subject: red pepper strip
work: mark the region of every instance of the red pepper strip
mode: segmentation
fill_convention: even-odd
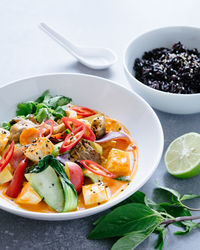
[[[95,162],[94,162],[90,160],[81,160],[80,162],[85,168],[94,173],[98,175],[99,175],[110,178],[116,178],[116,176],[112,173],[100,165]]]
[[[4,171],[3,170],[7,165],[10,161],[13,155],[14,151],[14,146],[15,144],[13,140],[8,149],[2,157],[0,161],[0,172]]]
[[[66,127],[67,128],[71,131],[73,131],[75,127],[76,128],[80,126],[84,126],[85,128],[85,133],[83,137],[84,138],[91,141],[95,141],[96,139],[96,137],[93,131],[84,123],[76,119],[71,118],[67,117],[63,117],[65,118],[62,118],[62,120]]]
[[[50,119],[48,120],[47,120],[44,122],[43,123],[40,128],[40,132],[39,136],[42,137],[46,131],[45,128],[45,126],[46,124],[50,126],[49,130],[50,130],[48,135],[45,137],[48,138],[52,135],[54,126],[54,121]]]
[[[6,191],[6,195],[12,198],[16,198],[20,192],[22,188],[22,184],[24,175],[27,165],[28,160],[26,159],[24,160],[22,160],[16,169],[14,173],[14,174],[13,178]]]
[[[69,109],[72,110],[76,112],[78,116],[87,117],[97,114],[96,113],[94,110],[84,107],[76,106],[74,106]]]
[[[74,130],[69,134],[66,137],[59,151],[59,153],[63,153],[70,150],[72,148],[78,143],[83,136],[85,132],[85,127],[83,126],[81,126],[79,127]]]

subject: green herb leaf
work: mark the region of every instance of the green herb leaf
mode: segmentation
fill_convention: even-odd
[[[50,90],[45,90],[47,91],[44,91],[42,95],[35,100],[35,102],[40,103],[42,103],[47,96],[50,96],[49,91]]]
[[[128,234],[121,238],[115,243],[111,249],[112,250],[117,250],[121,249],[126,250],[132,250],[134,249],[142,242],[147,238],[149,237],[149,236],[155,229],[160,223],[161,222],[160,218],[158,218],[154,221],[152,221],[152,225],[148,228],[143,230],[144,231],[134,231]]]
[[[1,124],[1,128],[8,130],[10,130],[11,126],[12,125],[8,122],[2,122]]]
[[[120,236],[124,236],[124,235],[133,231],[142,231],[147,230],[152,227],[150,226],[159,220],[161,223],[161,216],[157,213],[145,205],[144,204],[136,203],[132,203],[124,205],[123,205],[114,209],[114,210],[105,216],[97,225],[94,230],[90,233],[89,238],[92,239],[97,239],[113,237]]]
[[[161,250],[163,249],[164,241],[164,240],[166,236],[167,231],[166,228],[162,227],[157,227],[155,231],[157,234],[158,232],[158,238],[155,248],[155,250]]]
[[[182,201],[196,198],[200,198],[200,195],[192,194],[184,194],[181,198],[180,200]]]
[[[180,200],[181,196],[181,194],[175,190],[167,187],[164,187],[156,183],[157,188],[155,190],[155,195],[156,193],[155,199],[156,197],[156,202],[171,202],[175,203]]]
[[[41,108],[35,116],[35,119],[40,123],[41,123],[45,120],[51,118],[53,118],[51,114],[47,108]]]
[[[17,109],[16,114],[18,116],[27,116],[29,114],[34,114],[36,111],[36,103],[31,101],[30,102],[26,102],[20,103],[17,105]]]
[[[66,116],[66,112],[63,106],[61,106],[57,107],[54,111],[53,109],[52,114],[58,118],[62,118],[62,117]]]
[[[56,97],[52,97],[47,100],[46,98],[44,101],[44,103],[49,107],[53,109],[55,109],[59,106],[63,106],[66,105],[72,101],[72,99],[64,96],[54,96]]]
[[[54,120],[54,118],[59,119],[66,115],[65,106],[72,101],[72,99],[64,96],[57,96],[53,97],[49,94],[49,90],[47,90],[38,98],[37,98],[35,102],[27,102],[19,103],[17,106],[17,110],[16,112],[17,116],[26,116],[33,113],[36,119],[39,123],[43,122],[45,119],[49,119],[50,118]]]

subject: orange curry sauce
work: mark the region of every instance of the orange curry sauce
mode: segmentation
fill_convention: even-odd
[[[132,180],[137,171],[138,165],[138,148],[135,143],[131,137],[132,143],[128,143],[123,140],[114,141],[106,142],[100,145],[103,147],[102,166],[105,167],[106,162],[109,151],[113,148],[124,150],[129,152],[130,156],[130,171],[129,176]],[[0,185],[0,197],[6,200],[13,205],[21,208],[27,210],[36,212],[47,213],[56,213],[43,201],[36,205],[30,205],[16,204],[15,199],[9,198],[11,197],[6,196],[5,192],[7,188],[8,184]],[[127,188],[129,184],[128,182],[115,180],[110,178],[103,177],[103,182],[107,188],[107,192],[109,196],[109,200],[113,199]],[[108,117],[106,117],[106,132],[117,131],[124,131],[130,136],[129,131],[121,124],[119,122]],[[78,204],[77,211],[86,209],[91,207],[85,206],[83,196],[81,191],[78,197]],[[85,184],[91,184],[92,182],[87,178],[85,178]],[[132,149],[131,145],[132,146],[136,146],[136,148]],[[24,185],[26,182],[24,180]]]

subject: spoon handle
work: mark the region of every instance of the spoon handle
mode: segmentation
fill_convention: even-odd
[[[70,41],[66,39],[61,35],[56,32],[56,31],[51,28],[46,24],[44,23],[40,23],[40,28],[48,35],[53,39],[60,45],[64,48],[71,54],[75,57],[77,58],[77,50],[78,50]]]

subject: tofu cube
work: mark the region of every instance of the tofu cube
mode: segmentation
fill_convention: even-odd
[[[108,170],[117,176],[126,176],[130,174],[130,161],[129,154],[128,152],[113,148],[112,148],[110,152],[109,153],[108,158],[106,164],[106,169]]]
[[[1,128],[0,129],[0,152],[2,152],[7,145],[10,135],[10,132],[8,130]]]
[[[100,203],[104,203],[102,202],[108,201],[108,195],[104,184],[102,183],[104,182],[99,182],[97,183],[83,186],[82,189],[84,200],[86,206],[98,205]]]
[[[53,148],[54,150],[54,146],[53,144],[48,138],[44,137],[40,137],[37,139],[25,150],[24,155],[31,160],[35,162],[37,162],[41,160],[41,159],[47,155],[52,154]]]
[[[4,171],[0,172],[0,184],[3,184],[8,182],[11,181],[13,176],[10,170],[9,164],[2,170]]]
[[[22,190],[18,196],[15,200],[16,203],[23,204],[28,204],[35,205],[39,203],[42,199],[34,190],[30,185],[30,184],[31,183],[27,182],[22,189]]]

